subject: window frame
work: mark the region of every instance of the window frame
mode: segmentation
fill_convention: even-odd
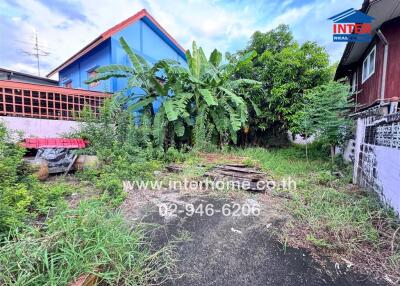
[[[376,45],[375,45],[364,59],[362,63],[362,84],[367,80],[375,73],[376,59]],[[369,72],[371,63],[370,58],[373,53],[374,53],[373,68],[372,72],[370,74]],[[366,62],[366,66],[365,64]],[[365,66],[365,70],[364,68]]]
[[[95,73],[95,77],[97,74],[96,70],[99,66],[97,65],[87,70],[87,80],[88,80],[92,78],[90,75],[91,73]],[[100,81],[96,82],[88,84],[88,85],[90,88],[94,88],[100,85]]]
[[[63,87],[66,88],[72,88],[72,79],[69,79],[63,82]],[[69,85],[71,86],[68,86]]]
[[[357,71],[354,71],[351,83],[351,92],[354,93],[357,91],[357,84],[358,86],[357,77]]]

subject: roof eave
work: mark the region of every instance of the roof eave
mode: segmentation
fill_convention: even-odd
[[[354,42],[348,42],[346,46],[342,56],[335,73],[334,80],[337,80],[345,76],[344,69],[345,66],[344,63],[347,59],[350,53],[354,46]],[[368,0],[364,0],[362,7],[358,10],[364,13],[368,10],[370,6],[376,2],[382,1],[380,0],[371,0],[373,1]]]
[[[112,36],[126,27],[145,17],[147,17],[170,41],[181,51],[180,55],[184,55],[186,51],[158,22],[148,13],[146,9],[142,9],[137,13],[116,25],[109,29],[103,33],[98,37],[87,45],[82,49],[67,60],[62,64],[50,72],[46,77],[50,77],[72,63],[80,57],[84,55],[90,51],[98,45],[108,39]]]
[[[26,73],[12,70],[7,69],[3,68],[0,68],[0,71],[7,72],[7,73],[11,73],[22,76],[28,77],[34,79],[42,80],[50,82],[56,83],[59,81],[51,79],[44,77],[39,76]]]
[[[102,42],[102,37],[100,36],[88,44],[83,48],[68,59],[63,63],[47,74],[47,77],[50,77],[73,62],[78,58],[83,55],[90,51],[93,48]]]

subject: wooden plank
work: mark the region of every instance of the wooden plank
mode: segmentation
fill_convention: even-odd
[[[258,185],[259,182],[266,182],[266,176],[263,172],[249,168],[243,165],[239,164],[228,164],[224,165],[219,165],[205,173],[204,176],[210,178],[214,181],[224,181],[233,184],[229,186],[238,187],[244,190],[253,191],[265,191],[266,187],[265,184]]]
[[[222,175],[229,176],[237,178],[242,178],[249,179],[253,181],[257,181],[262,179],[266,176],[264,174],[260,174],[248,173],[232,171],[218,170],[215,171]]]
[[[180,165],[175,164],[171,164],[167,166],[166,165],[166,169],[171,172],[178,173],[183,171],[183,167]]]
[[[247,167],[245,164],[241,163],[227,163],[225,164],[224,165],[224,166],[239,167],[243,167],[243,168]]]
[[[74,156],[72,160],[66,170],[64,174],[64,178],[66,176],[72,167],[76,160],[78,156],[77,154],[74,154]]]
[[[264,185],[264,188],[260,188],[256,185],[259,181],[253,181],[246,179],[228,176],[220,176],[219,174],[213,173],[206,173],[204,176],[209,177],[215,181],[220,181],[231,182],[233,186],[237,186],[238,185],[243,187],[245,183],[249,187],[247,188],[240,188],[244,190],[261,191],[265,190],[265,185],[266,184],[262,184],[263,187]]]
[[[260,171],[255,170],[250,168],[244,168],[231,166],[223,165],[221,166],[217,166],[216,168],[227,170],[237,171],[238,172],[248,173],[259,174],[263,174],[264,176],[264,173]]]

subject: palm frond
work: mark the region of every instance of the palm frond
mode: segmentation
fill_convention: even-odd
[[[85,81],[86,84],[89,84],[101,81],[110,79],[111,78],[125,78],[130,76],[129,74],[123,73],[100,73],[102,74],[97,74],[97,75]]]
[[[185,128],[183,122],[180,120],[178,120],[174,126],[174,129],[175,133],[178,137],[182,137],[183,136],[185,132]]]
[[[256,116],[260,116],[262,112],[261,111],[257,105],[250,99],[249,100],[252,106],[254,111],[255,111],[256,115]]]
[[[96,69],[96,72],[99,73],[106,73],[121,72],[132,73],[132,75],[135,71],[135,70],[128,66],[117,64],[110,64],[112,65],[101,66]]]
[[[229,99],[237,106],[245,104],[243,98],[242,98],[234,93],[234,92],[228,89],[223,87],[219,87],[219,90],[223,91],[227,96],[228,94]]]
[[[206,89],[199,89],[199,93],[201,94],[208,106],[214,106],[218,105],[218,104],[214,97],[211,93],[210,90]]]
[[[139,73],[141,73],[144,71],[141,63],[137,56],[129,46],[123,37],[120,38],[120,43],[122,47],[128,56],[132,64],[134,69]]]
[[[210,56],[209,61],[214,67],[218,67],[220,64],[222,60],[222,53],[220,52],[216,49],[214,49]]]
[[[175,109],[174,106],[173,101],[170,99],[168,99],[163,102],[163,106],[167,117],[168,121],[174,121],[178,119],[178,114]]]
[[[137,102],[129,106],[128,109],[130,111],[136,111],[148,105],[153,103],[154,99],[150,97],[141,97]]]
[[[244,65],[245,65],[250,62],[257,56],[257,52],[253,50],[253,51],[248,52],[239,58],[238,63],[237,61],[236,67],[238,68]]]

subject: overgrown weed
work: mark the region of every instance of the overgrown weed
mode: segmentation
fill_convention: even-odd
[[[292,236],[292,243],[305,247],[309,246],[328,255],[341,255],[359,266],[359,270],[365,271],[367,270],[381,276],[386,275],[393,281],[400,281],[400,234],[396,230],[400,226],[399,220],[392,210],[382,205],[376,195],[350,184],[351,180],[351,167],[339,158],[336,158],[334,167],[329,160],[328,154],[319,143],[314,143],[309,149],[309,161],[306,160],[303,146],[293,146],[283,149],[273,149],[251,148],[235,151],[235,154],[247,156],[253,160],[257,160],[262,168],[276,179],[290,176],[297,184],[297,189],[279,189],[271,193],[287,199],[286,204],[288,210],[296,220],[287,226],[285,235]]]

